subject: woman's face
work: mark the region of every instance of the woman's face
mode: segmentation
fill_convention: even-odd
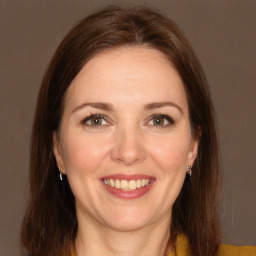
[[[188,105],[182,81],[175,69],[159,51],[153,49],[134,47],[111,50],[96,56],[87,63],[72,83],[66,96],[61,126],[58,134],[54,134],[54,153],[61,171],[66,174],[76,200],[76,204],[78,220],[93,220],[93,223],[117,230],[134,230],[143,227],[170,221],[172,206],[182,188],[188,164],[193,164],[197,151],[197,141],[193,139],[189,122]]]

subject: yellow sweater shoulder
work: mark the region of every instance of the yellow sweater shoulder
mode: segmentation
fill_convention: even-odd
[[[225,244],[221,244],[219,250],[219,255],[217,256],[256,256],[256,246],[234,246]]]
[[[221,244],[218,251],[218,255],[215,256],[256,256],[256,246],[234,246],[225,244]],[[176,246],[176,250],[171,251],[171,253],[167,256],[185,256],[189,255],[189,246],[188,241],[185,235],[180,235],[177,237]]]

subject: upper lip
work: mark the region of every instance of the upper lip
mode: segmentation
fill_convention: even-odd
[[[101,178],[102,180],[107,179],[111,179],[126,180],[128,181],[133,180],[144,179],[155,180],[155,177],[149,175],[139,174],[129,174],[131,175],[123,174],[115,174],[111,175],[105,176]]]

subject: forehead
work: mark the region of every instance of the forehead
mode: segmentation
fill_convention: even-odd
[[[148,103],[144,101],[162,101],[166,100],[179,101],[181,105],[187,104],[186,97],[182,80],[172,63],[166,57],[163,53],[155,49],[140,47],[126,47],[114,49],[98,54],[87,63],[85,65],[71,84],[68,90],[66,102],[73,104],[75,100],[78,104],[84,101],[115,101],[119,98],[134,102],[138,101]]]
[[[167,58],[163,53],[158,50],[151,48],[141,47],[123,47],[111,49],[105,51],[98,54],[86,63],[79,73],[75,78],[71,84],[71,86],[75,84],[86,76],[94,76],[100,78],[99,75],[103,76],[107,74],[114,78],[118,75],[125,79],[135,77],[140,73],[142,77],[142,75],[147,75],[146,73],[150,70],[156,70],[160,71],[159,76],[169,71],[176,71],[175,67]],[[100,69],[101,73],[98,73]],[[93,73],[97,71],[97,74]]]

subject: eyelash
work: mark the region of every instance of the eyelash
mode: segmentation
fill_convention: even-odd
[[[86,123],[94,118],[97,119],[101,119],[107,122],[106,119],[107,118],[103,115],[99,114],[93,114],[85,118],[81,121],[81,124],[84,125],[92,127],[103,126],[101,125],[96,125],[90,124],[92,125]]]
[[[110,123],[107,120],[105,115],[97,114],[93,114],[85,118],[81,121],[81,124],[84,125],[89,126],[95,128],[101,126],[105,126],[105,124],[102,125],[102,124],[97,125],[93,124],[87,124],[87,122],[93,119],[98,119],[105,120],[103,121]],[[154,119],[155,117],[155,119],[160,118],[158,119],[162,118],[166,120],[167,120],[168,124],[160,125],[153,125],[151,126],[165,127],[175,124],[175,123],[174,119],[167,115],[161,114],[155,114],[151,116],[148,123]]]
[[[153,125],[155,126],[166,127],[174,124],[175,123],[174,119],[167,115],[161,114],[155,114],[150,117],[150,121],[154,119],[161,118],[165,119],[166,121],[167,119],[168,124],[160,125]]]

